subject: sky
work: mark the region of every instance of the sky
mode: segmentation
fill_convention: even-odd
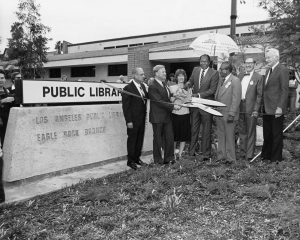
[[[47,36],[53,40],[48,42],[49,51],[54,50],[55,42],[65,40],[72,43],[78,43],[145,34],[156,33],[168,31],[180,30],[230,24],[231,4],[231,0],[36,0],[40,5],[41,20],[43,24],[50,27],[51,31]],[[0,50],[1,54],[7,46],[7,38],[11,37],[10,29],[12,24],[17,20],[16,13],[19,0],[0,0]],[[242,4],[237,0],[237,23],[241,23],[268,19],[268,15],[266,11],[258,7],[258,0],[246,0],[246,4]]]

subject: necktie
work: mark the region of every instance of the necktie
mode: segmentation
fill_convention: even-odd
[[[270,68],[269,75],[269,77],[272,73],[272,68]]]
[[[167,91],[168,97],[170,97],[169,89],[168,88],[164,82],[163,85],[166,91]]]
[[[199,89],[201,86],[201,84],[204,77],[205,71],[203,68],[202,71],[200,78],[199,85]]]
[[[272,73],[272,68],[270,68],[268,73],[267,76],[265,83],[265,85],[266,85]]]
[[[143,98],[145,97],[145,94],[141,86],[142,85],[139,85],[140,91]]]
[[[221,85],[222,87],[225,81],[225,78],[221,78]]]

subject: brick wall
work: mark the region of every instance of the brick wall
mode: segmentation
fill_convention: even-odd
[[[182,39],[184,40],[179,40],[175,41],[152,44],[142,46],[130,47],[128,49],[128,79],[132,79],[132,75],[131,73],[133,68],[137,67],[141,67],[144,71],[147,78],[152,77],[153,77],[153,73],[152,70],[155,65],[160,64],[165,65],[167,73],[169,73],[170,64],[166,63],[167,62],[154,61],[150,62],[149,57],[149,49],[158,47],[169,46],[179,43],[189,42],[192,40],[190,39]]]

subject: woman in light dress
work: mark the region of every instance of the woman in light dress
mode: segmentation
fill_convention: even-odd
[[[190,141],[190,133],[191,129],[190,124],[190,115],[189,108],[185,107],[180,108],[182,109],[172,111],[172,116],[174,136],[174,147],[175,157],[181,158],[187,141]],[[186,72],[182,69],[178,69],[175,73],[175,78],[176,84],[169,87],[172,93],[171,101],[176,104],[180,104],[185,103],[191,101],[191,93],[184,89],[185,84],[187,80]],[[177,145],[179,142],[179,149],[177,149]]]

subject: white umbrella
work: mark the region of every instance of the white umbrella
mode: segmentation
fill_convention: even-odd
[[[211,56],[225,57],[229,57],[229,54],[235,52],[240,52],[240,50],[238,46],[234,41],[233,39],[226,35],[217,33],[209,33],[201,35],[193,41],[190,45],[190,47],[201,54],[207,54]]]

